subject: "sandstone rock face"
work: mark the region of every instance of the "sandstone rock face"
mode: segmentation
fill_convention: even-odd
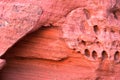
[[[106,59],[102,61],[102,62],[96,59],[97,60],[92,61],[90,60],[82,54],[76,52],[68,48],[69,47],[65,44],[64,39],[61,38],[62,33],[61,31],[61,27],[43,27],[33,33],[29,34],[23,38],[23,39],[18,42],[1,57],[5,59],[6,59],[6,64],[0,72],[0,79],[3,80],[56,80],[98,80],[119,80],[120,78],[120,64],[115,64],[110,61]]]
[[[40,1],[36,0],[35,1],[29,0],[1,0],[0,3],[0,27],[1,25],[0,32],[1,30],[0,39],[0,56],[1,56],[14,44],[20,39],[28,33],[33,31],[42,26],[48,26],[52,24],[57,24],[57,22],[61,23],[61,21],[59,22],[60,19],[64,18],[65,15],[74,8],[78,6],[84,5],[82,4],[76,4],[76,1],[79,2],[79,1],[75,0],[69,1],[65,1],[59,0],[61,1],[53,0],[44,0]],[[66,4],[70,4],[68,3],[74,3],[69,6]],[[63,7],[58,7],[61,6]]]
[[[7,49],[9,48],[18,40],[29,32],[34,28],[36,27],[38,23],[36,22],[39,20],[41,13],[42,15],[42,10],[39,5],[35,5],[31,3],[24,3],[24,2],[22,3],[18,2],[20,3],[16,2],[9,2],[5,1],[7,2],[0,1],[0,33],[1,31],[0,38],[0,56],[4,54]]]
[[[0,38],[1,43],[0,47],[1,47],[0,51],[0,55],[2,55],[6,50],[7,49],[13,45],[13,44],[27,33],[32,30],[33,27],[37,25],[37,22],[42,12],[41,8],[40,7],[35,5],[31,5],[30,3],[26,4],[28,3],[14,3],[0,2],[0,8],[1,6],[0,11],[1,9],[0,13],[1,11],[0,16],[1,14],[0,19],[0,26],[1,24],[0,28],[1,26],[0,31],[1,31]]]
[[[45,0],[41,1],[35,0],[36,1],[26,0],[1,0],[0,3],[1,9],[0,7],[1,13],[1,21],[0,19],[1,27],[1,32],[2,34],[0,36],[1,45],[0,46],[0,55],[3,55],[5,51],[9,48],[17,41],[21,38],[28,33],[33,31],[42,26],[48,26],[52,24],[52,25],[56,25],[60,26],[60,24],[64,22],[64,19],[67,14],[75,8],[77,7],[81,7],[86,5],[85,1],[83,0],[77,1],[79,0],[64,1],[60,0],[61,1],[53,0]],[[68,6],[69,3],[73,3],[72,4]],[[83,3],[79,4],[80,1]],[[75,3],[78,2],[77,4]]]
[[[66,40],[66,41],[70,48],[75,49],[79,52],[79,51],[89,58],[93,60],[94,60],[98,58],[103,58],[101,59],[109,58],[110,60],[114,60],[117,62],[119,62],[120,42],[120,29],[119,10],[120,7],[117,5],[120,5],[120,1],[112,2],[111,4],[111,0],[102,1],[104,0],[94,3],[94,1],[89,1],[89,5],[87,6],[75,9],[69,13],[69,14],[66,18],[65,23],[64,23],[62,28],[63,28],[64,37]],[[93,6],[95,7],[90,7]]]
[[[104,70],[104,65],[105,67],[108,63],[109,64],[109,68],[108,70],[112,71],[110,64],[118,63],[120,60],[120,40],[119,42],[120,34],[120,22],[119,24],[120,16],[120,1],[118,0],[87,0],[89,1],[83,0],[39,0],[41,1],[36,0],[32,1],[33,0],[1,0],[0,3],[0,33],[1,31],[0,38],[0,56],[4,54],[8,49],[20,39],[27,34],[41,27],[42,26],[48,26],[46,27],[53,26],[59,26],[61,29],[63,33],[61,36],[65,41],[69,48],[73,49],[77,52],[83,54],[88,58],[86,59],[95,60],[93,61],[101,59],[100,60],[100,65],[98,69],[100,69]],[[40,57],[39,55],[38,58],[48,59],[57,61],[62,60],[65,58],[69,58],[67,53],[63,51],[63,55],[62,52],[58,54],[57,53],[53,54],[49,54],[49,53],[44,54],[40,53]],[[2,63],[0,65],[2,67],[4,62],[6,62],[1,60]],[[54,47],[58,46],[51,42],[50,43],[54,44]],[[109,59],[110,63],[105,62]],[[49,44],[47,48],[52,47]],[[25,55],[23,54],[25,58],[25,56],[29,56],[30,55]],[[33,54],[32,57],[34,56]]]

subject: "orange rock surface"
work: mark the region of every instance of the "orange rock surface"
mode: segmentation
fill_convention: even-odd
[[[1,55],[0,64],[0,78],[3,80],[119,80],[120,78],[119,66],[120,58],[119,48],[120,39],[119,41],[120,33],[120,25],[119,21],[120,5],[120,0],[88,0],[90,1],[82,0],[39,0],[0,0],[0,33],[1,31],[0,38],[0,57]],[[6,61],[6,64],[3,69],[2,68]]]
[[[26,36],[20,41],[14,45],[11,49],[7,51],[3,57],[5,59],[6,59],[7,64],[6,65],[2,70],[0,74],[1,79],[4,80],[48,80],[119,80],[120,76],[119,77],[120,73],[119,70],[120,64],[116,64],[111,62],[108,60],[107,59],[102,62],[101,61],[101,60],[92,61],[90,60],[82,54],[80,53],[76,53],[76,51],[70,50],[61,37],[61,32],[60,27],[52,27],[48,28],[42,28],[39,30],[33,33]]]

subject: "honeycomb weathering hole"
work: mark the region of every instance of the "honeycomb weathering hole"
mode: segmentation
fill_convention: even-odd
[[[85,55],[88,57],[90,57],[90,51],[87,49],[85,49]]]
[[[86,45],[86,42],[83,40],[80,42],[84,45]]]
[[[93,51],[92,54],[93,59],[96,59],[97,57],[97,52],[95,51]]]
[[[109,58],[108,57],[108,55],[106,51],[102,51],[102,60]]]
[[[119,60],[120,56],[119,52],[117,50],[114,55],[114,60],[117,61]]]
[[[94,28],[94,32],[97,34],[99,29],[97,25],[94,25],[93,28]]]

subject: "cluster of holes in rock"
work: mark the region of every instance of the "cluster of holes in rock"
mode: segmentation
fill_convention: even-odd
[[[119,57],[120,59],[120,55],[119,51],[116,51],[114,55],[114,59],[115,61],[119,61],[120,60]],[[108,57],[108,55],[106,51],[102,51],[102,60],[109,58]],[[94,24],[93,29],[96,34],[98,34],[99,29],[97,25],[95,25]],[[96,59],[97,57],[97,52],[95,51],[93,51],[92,54],[93,59]],[[90,53],[88,49],[84,49],[86,50],[84,51],[86,56],[88,57],[88,52],[90,57]],[[114,33],[115,33],[115,31],[111,29],[111,32]],[[106,28],[104,28],[105,33],[106,32]],[[112,43],[115,45],[115,42]],[[83,41],[82,42],[83,44]],[[85,42],[84,41],[84,43],[85,43]]]
[[[98,56],[96,51],[94,50],[92,51],[92,55],[89,50],[90,49],[85,49],[84,51],[84,55],[87,57],[91,57],[95,60],[97,59],[97,55]],[[106,51],[104,49],[101,53],[101,57],[102,55],[101,59],[104,60],[108,58],[108,55]],[[120,52],[118,51],[117,50],[114,54],[114,59],[115,61],[119,61],[120,59]],[[99,30],[99,28],[96,24],[95,26],[94,24],[93,29],[96,34],[98,34]],[[83,40],[81,40],[81,44],[86,45],[87,43]],[[111,29],[111,32],[114,33],[115,33],[115,31]],[[106,28],[104,28],[105,33],[106,32]],[[115,43],[114,41],[113,43]],[[80,51],[79,52],[80,54]]]
[[[100,30],[99,29],[99,28],[96,24],[95,26],[94,24],[93,29],[96,35],[97,34],[98,34]],[[111,33],[115,33],[115,30],[111,28],[110,31]],[[105,33],[107,30],[107,28],[102,29],[104,30]],[[120,31],[118,31],[119,33],[120,35]]]
[[[84,51],[84,55],[87,57],[91,57],[95,60],[96,60],[98,55],[97,56],[97,52],[94,50],[92,51],[92,55],[89,50],[90,49],[85,49]],[[104,49],[101,53],[101,57],[102,55],[101,59],[104,60],[108,58],[108,55],[106,51]],[[114,59],[115,61],[119,61],[120,59],[120,52],[118,51],[116,51],[114,55]],[[80,53],[80,51],[77,52]]]
[[[90,56],[94,59],[96,60],[98,55],[97,56],[97,52],[94,50],[92,51],[92,55],[89,50],[90,49],[86,49],[84,50],[84,54],[86,57],[90,57]],[[108,55],[106,51],[104,49],[101,53],[101,57],[102,55],[101,59],[104,60],[108,58]],[[117,50],[114,54],[114,59],[115,61],[119,61],[120,59],[120,52],[118,51]]]
[[[84,55],[87,57],[91,57],[96,60],[98,55],[97,56],[97,52],[94,50],[93,49],[92,54],[89,53],[91,52],[87,49],[84,50]],[[108,58],[108,55],[106,51],[104,50],[101,52],[102,60],[104,60]],[[118,61],[120,57],[119,58],[120,54],[119,51],[116,51],[114,55],[114,60],[117,61]],[[93,29],[96,34],[98,34],[99,30],[98,26],[96,24],[95,26],[94,24]],[[87,45],[86,41],[82,40],[81,39],[81,44],[85,45],[86,46]],[[112,30],[110,31],[114,33],[114,31]],[[106,28],[104,30],[106,33]],[[96,43],[99,44],[99,42]],[[113,42],[114,44],[116,43],[114,42]],[[80,51],[77,52],[80,53]]]
[[[94,50],[93,49],[92,54],[89,53],[91,52],[87,49],[85,49],[84,52],[85,56],[89,57],[92,56],[93,59],[97,59],[97,52]]]
[[[99,29],[99,28],[96,24],[95,26],[94,24],[93,29],[96,35],[97,34],[98,35],[100,30]],[[115,47],[120,47],[119,41],[116,40],[112,42],[112,46]],[[115,30],[111,28],[110,31],[110,32],[114,34],[115,32]],[[86,44],[86,42],[82,40],[82,42],[81,40],[82,44]],[[103,32],[107,32],[107,28],[102,29],[105,31]],[[119,33],[120,35],[120,30],[118,31]],[[116,32],[117,32],[117,31],[116,30]]]

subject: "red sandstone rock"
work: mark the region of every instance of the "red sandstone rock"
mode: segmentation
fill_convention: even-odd
[[[24,36],[34,28],[36,27],[38,23],[36,22],[39,20],[41,13],[42,15],[42,10],[39,5],[35,5],[31,3],[27,3],[23,2],[22,3],[14,2],[0,1],[0,33],[1,31],[0,38],[0,56],[4,54],[7,49],[11,47],[14,43]]]
[[[0,27],[1,34],[0,35],[0,45],[1,43],[0,48],[1,48],[0,51],[0,55],[1,55],[9,48],[18,40],[29,32],[34,28],[36,27],[38,23],[37,22],[39,19],[42,12],[42,9],[38,6],[40,5],[35,5],[31,3],[27,3],[23,2],[23,3],[18,2],[20,3],[16,2],[6,2],[0,1]]]
[[[2,34],[0,36],[1,45],[0,46],[0,55],[1,55],[17,41],[29,32],[35,30],[43,25],[44,26],[48,26],[52,24],[52,25],[56,24],[56,25],[60,26],[61,23],[64,19],[67,14],[72,10],[77,7],[81,7],[86,5],[88,3],[83,0],[78,1],[78,0],[65,1],[59,0],[61,1],[53,0],[46,0],[40,1],[34,0],[36,1],[23,0],[25,1],[17,0],[18,1],[10,0],[2,0],[4,1],[0,1],[0,3],[1,9],[0,7],[1,13],[1,32]],[[81,1],[81,4],[78,3]],[[72,3],[70,6],[69,3]],[[76,5],[76,1],[78,2]]]
[[[120,1],[112,2],[111,1],[113,0],[108,0],[104,1],[102,0],[100,1],[95,3],[94,1],[88,1],[89,5],[82,7],[77,8],[71,11],[67,16],[64,23],[62,29],[63,27],[63,36],[66,40],[66,42],[70,48],[75,49],[77,50],[75,51],[80,51],[81,53],[85,53],[84,55],[93,60],[100,58],[104,59],[107,58],[111,60],[115,60],[117,63],[120,59],[119,58],[120,42],[119,37],[120,39],[120,23],[119,17],[120,15],[118,15],[120,12],[119,8],[120,8],[118,5],[120,5]],[[91,7],[92,6],[94,7]]]
[[[100,58],[100,70],[106,70],[106,68],[112,66],[108,65],[107,67],[104,67],[108,64],[112,63],[112,61],[119,62],[120,59],[119,54],[120,45],[119,44],[120,25],[119,20],[120,8],[119,10],[120,1],[116,0],[88,0],[90,1],[82,0],[73,0],[69,1],[65,0],[66,1],[60,0],[44,0],[40,1],[34,0],[35,1],[26,0],[22,1],[20,0],[14,1],[16,0],[7,0],[5,1],[0,1],[0,32],[1,30],[0,39],[0,55],[2,55],[14,44],[20,39],[27,34],[33,31],[42,26],[48,26],[52,25],[55,26],[59,26],[62,28],[63,34],[61,36],[65,41],[68,45],[68,47],[74,49],[78,52],[80,52],[86,56],[89,60],[89,58],[93,60],[99,60]],[[48,59],[53,60],[57,60],[57,61],[68,57],[68,54],[60,53],[59,54],[55,53],[52,55],[48,53],[44,54],[40,53],[41,56],[38,56],[38,58]],[[56,47],[56,42],[55,44],[51,42],[53,44],[52,47]],[[110,63],[107,63],[107,60],[112,60]],[[28,55],[24,55],[24,57],[27,56],[31,57]],[[48,47],[51,47],[49,44]]]
[[[11,48],[13,48],[10,52],[9,54],[8,52],[8,58],[9,56],[14,57],[14,56],[16,57],[31,58],[42,59],[56,61],[61,61],[68,58],[69,53],[68,52],[66,46],[63,41],[60,40],[60,34],[61,36],[60,30],[57,29],[57,27],[52,27],[50,28],[42,28],[34,33],[30,34],[23,39],[18,42],[17,43],[16,45]],[[20,46],[19,47],[19,48],[16,47]],[[16,53],[17,51],[17,55]]]
[[[3,57],[6,61],[7,63],[1,71],[0,74],[0,79],[3,80],[55,80],[53,79],[60,80],[94,80],[98,79],[103,80],[119,80],[120,78],[120,64],[117,64],[117,65],[110,61],[106,59],[101,62],[101,60],[97,60],[97,59],[93,61],[90,60],[82,54],[76,52],[68,48],[64,41],[61,37],[61,27],[50,27],[46,28],[42,28],[37,31],[26,36],[21,40],[15,44],[12,48],[7,51]]]

